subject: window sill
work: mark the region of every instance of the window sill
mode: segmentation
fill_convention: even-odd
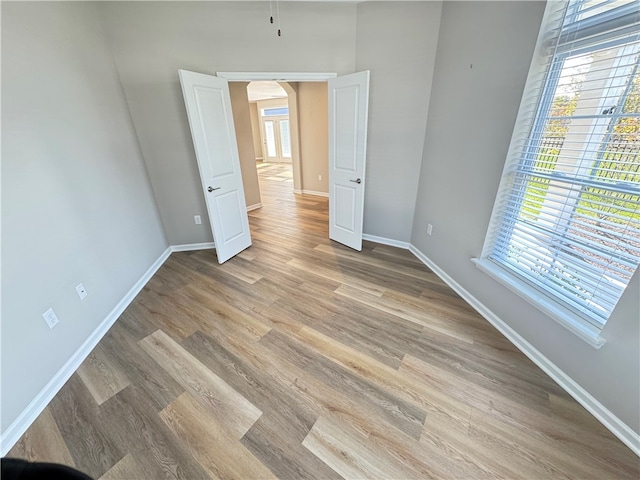
[[[574,313],[519,279],[490,260],[478,258],[473,258],[472,262],[481,270],[535,307],[543,312],[555,321],[593,347],[597,349],[603,346],[606,340],[600,335],[601,330],[582,319]]]

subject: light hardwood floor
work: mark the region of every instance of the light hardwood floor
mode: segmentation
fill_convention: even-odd
[[[259,170],[264,208],[249,213],[254,245],[223,265],[218,265],[213,250],[173,254],[13,449],[9,456],[65,463],[102,479],[309,478],[580,478],[640,478],[639,459],[442,282],[407,251],[365,242],[363,252],[356,252],[328,240],[327,198],[293,195],[289,167],[261,163]]]

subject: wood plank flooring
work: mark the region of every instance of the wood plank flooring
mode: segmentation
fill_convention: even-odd
[[[253,246],[221,266],[217,264],[214,250],[174,253],[166,262],[8,455],[33,460],[58,462],[77,467],[97,479],[226,478],[250,479],[431,478],[640,478],[639,459],[422,264],[407,251],[365,242],[363,252],[356,252],[328,240],[327,198],[293,194],[290,166],[258,164],[263,208],[249,212]]]

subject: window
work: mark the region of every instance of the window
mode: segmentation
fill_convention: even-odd
[[[636,0],[571,0],[567,2],[549,2],[520,110],[481,259],[475,260],[479,267],[508,283],[510,287],[582,336],[596,337],[606,322],[640,261],[640,3]]]
[[[288,107],[275,107],[273,108],[265,108],[261,110],[261,115],[264,116],[272,116],[289,115],[289,111]]]

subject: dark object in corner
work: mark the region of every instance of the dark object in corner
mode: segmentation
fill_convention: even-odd
[[[25,460],[10,458],[2,458],[0,461],[0,478],[3,480],[93,480],[91,477],[73,468],[64,465],[51,463],[29,462]]]

